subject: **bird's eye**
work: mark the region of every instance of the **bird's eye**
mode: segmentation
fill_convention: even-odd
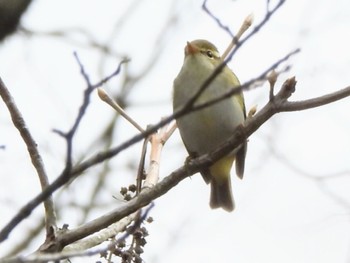
[[[209,50],[207,50],[206,55],[210,58],[214,58],[213,52]]]

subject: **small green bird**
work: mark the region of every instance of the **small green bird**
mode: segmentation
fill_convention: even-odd
[[[216,149],[232,135],[238,125],[242,124],[246,118],[246,114],[243,93],[241,92],[236,95],[205,108],[185,115],[176,120],[179,131],[186,148],[191,157],[196,157],[211,152]],[[205,40],[195,40],[186,44],[184,63],[178,75],[174,80],[173,93],[173,111],[180,109],[198,90],[203,82],[211,75],[214,70],[222,61],[219,53],[216,47],[211,43]],[[211,183],[211,191],[210,204],[211,208],[216,208],[220,207],[228,211],[232,211],[235,205],[232,194],[230,172],[234,161],[236,160],[236,173],[238,177],[242,179],[244,171],[245,158],[247,149],[247,143],[245,142],[226,156],[217,161],[207,169],[202,170],[201,173],[206,183]],[[198,105],[212,100],[227,92],[231,89],[240,85],[239,81],[233,72],[226,65],[218,76],[214,79],[204,92],[199,96],[194,105]]]

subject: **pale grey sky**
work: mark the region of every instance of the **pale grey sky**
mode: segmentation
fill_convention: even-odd
[[[231,178],[237,209],[232,213],[209,209],[209,188],[198,175],[183,181],[166,195],[155,201],[155,206],[151,213],[155,220],[148,228],[150,233],[143,258],[148,262],[233,262],[240,263],[263,262],[307,263],[350,262],[350,143],[349,98],[324,107],[295,113],[284,113],[274,117],[250,138],[244,179]],[[85,84],[72,54],[76,51],[94,83],[101,78],[101,54],[78,43],[87,43],[83,34],[72,33],[70,42],[60,38],[41,36],[27,37],[22,34],[10,37],[0,47],[0,73],[13,95],[39,145],[51,180],[57,176],[64,166],[64,141],[50,131],[54,128],[65,130],[71,125],[80,104]],[[284,5],[259,34],[252,38],[237,54],[229,64],[243,83],[254,77],[296,47],[302,51],[287,63],[293,66],[289,72],[280,76],[277,87],[288,77],[296,75],[297,90],[290,100],[308,99],[341,89],[350,83],[350,57],[349,46],[350,6],[348,1],[312,1],[289,0]],[[128,111],[142,126],[157,122],[161,117],[171,113],[171,96],[172,82],[182,65],[184,45],[188,39],[205,38],[216,44],[222,52],[231,39],[201,9],[202,0],[182,1],[146,1],[137,5],[111,43],[115,53],[128,55],[132,60],[129,66],[134,75],[143,70],[153,52],[162,52],[161,57],[151,72],[136,85],[129,98],[131,105]],[[71,28],[81,28],[89,32],[100,42],[110,39],[115,22],[127,8],[125,1],[50,1],[36,0],[23,19],[23,26],[36,31],[48,31]],[[16,211],[39,191],[38,182],[21,139],[12,126],[6,108],[0,102],[0,145],[6,144],[6,151],[0,150],[0,164],[2,181],[0,195],[0,226],[4,225]],[[255,23],[259,23],[265,12],[266,0],[209,1],[207,6],[234,31],[238,29],[244,17],[251,13],[255,15]],[[85,151],[94,134],[106,123],[113,112],[95,96],[75,140],[75,157]],[[117,172],[108,184],[116,186],[107,188],[102,199],[112,198],[123,183],[132,182],[134,173],[123,166],[125,160],[130,159],[136,163],[142,146],[138,144],[116,159],[113,166]],[[187,155],[177,132],[164,147],[160,177],[164,177],[183,164]],[[0,246],[0,255],[5,254],[25,229],[31,226],[43,211],[42,206],[11,235],[11,239]],[[257,104],[260,109],[268,99],[268,85],[245,93],[247,108]],[[63,200],[85,202],[78,190],[91,187],[92,181],[84,180],[79,187],[72,186],[71,194],[64,195]],[[128,138],[137,131],[126,122],[120,124],[116,143]],[[74,209],[65,209],[59,223],[69,223],[73,228],[78,222],[79,215],[74,214]],[[157,42],[158,34],[171,14],[179,14],[177,20],[164,31],[164,43]],[[119,62],[116,58],[108,58],[102,67],[105,75],[113,71]],[[108,91],[118,90],[118,77],[105,87]],[[330,177],[325,180],[315,180],[314,177]],[[103,207],[101,214],[113,208]],[[86,260],[73,259],[72,262],[86,262]],[[32,251],[42,243],[38,240]]]

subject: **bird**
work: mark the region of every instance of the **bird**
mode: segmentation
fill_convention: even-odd
[[[209,106],[186,114],[176,119],[176,123],[181,137],[190,158],[194,158],[214,151],[230,137],[232,136],[236,128],[244,122],[246,118],[246,113],[243,92],[234,93],[234,95]],[[187,43],[185,47],[185,55],[183,64],[173,84],[173,110],[174,112],[180,109],[194,96],[204,82],[223,61],[215,45],[208,41],[203,39],[198,39]],[[227,155],[218,160],[208,167],[201,170],[200,172],[205,182],[211,186],[210,202],[209,203],[211,208],[221,208],[229,212],[234,210],[235,204],[232,193],[231,178],[230,173],[234,160],[235,162],[236,174],[241,179],[243,178],[247,148],[247,141],[244,141],[240,146],[234,149]],[[205,103],[218,97],[240,85],[239,80],[226,64],[222,70],[194,102],[194,106]]]

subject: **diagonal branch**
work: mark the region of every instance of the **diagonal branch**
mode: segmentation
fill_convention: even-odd
[[[0,94],[8,109],[10,113],[14,126],[16,127],[25,143],[33,165],[37,172],[40,182],[42,190],[44,189],[49,185],[49,181],[45,170],[43,161],[37,147],[37,144],[31,134],[23,118],[21,113],[17,107],[14,100],[9,91],[0,77]],[[46,227],[47,235],[51,231],[51,227],[56,229],[56,218],[53,200],[50,193],[44,201],[46,223]],[[23,217],[28,217],[32,210],[22,210],[21,208],[20,212]]]
[[[57,247],[63,247],[102,229],[106,227],[145,206],[157,198],[163,195],[185,178],[196,173],[205,167],[210,165],[240,145],[244,141],[262,125],[275,114],[284,111],[284,106],[290,104],[287,100],[295,90],[296,80],[292,78],[286,81],[279,92],[257,113],[252,117],[246,120],[244,124],[238,127],[229,140],[219,147],[214,152],[204,155],[192,160],[166,177],[152,188],[146,188],[136,197],[125,204],[106,214],[74,229],[68,231],[57,237],[53,245]],[[318,98],[318,106],[329,103],[328,97],[333,97],[333,101],[339,100],[350,96],[350,87],[337,92]],[[304,101],[304,104],[313,103],[314,99]]]

